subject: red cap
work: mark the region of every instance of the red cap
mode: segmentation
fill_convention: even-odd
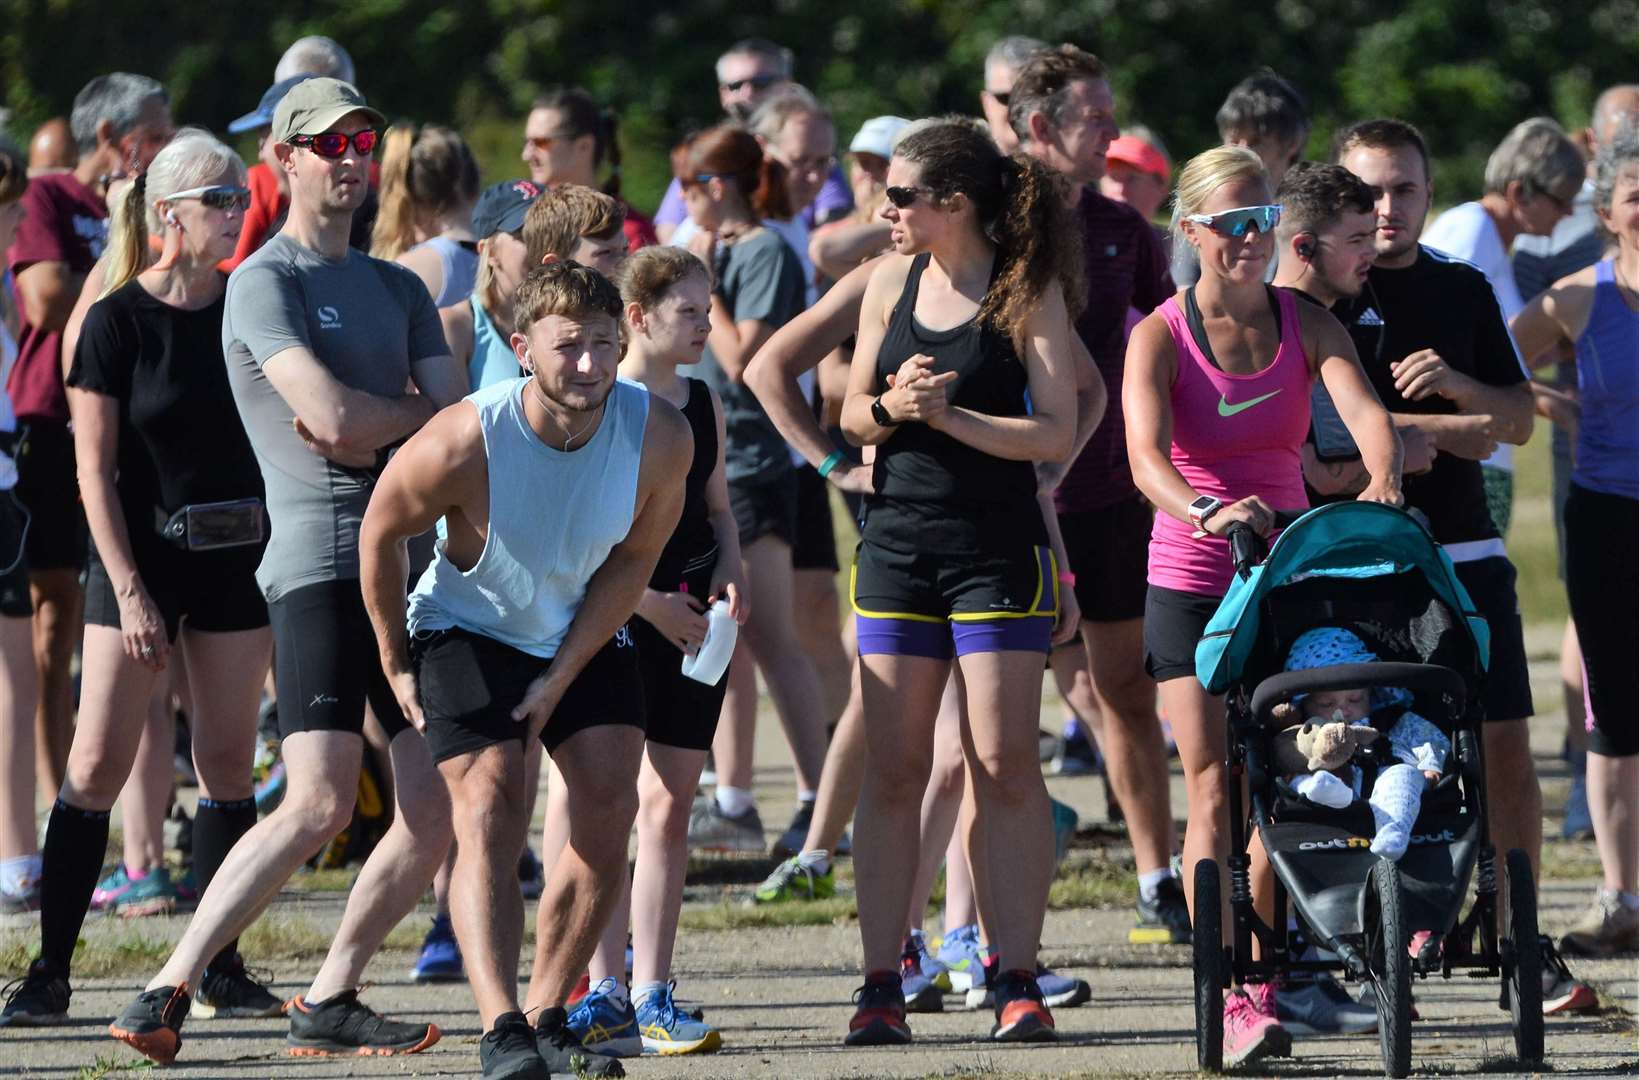
[[[1110,142],[1106,155],[1106,161],[1120,161],[1143,171],[1158,176],[1164,184],[1170,180],[1170,168],[1165,158],[1156,148],[1136,136],[1123,135]]]

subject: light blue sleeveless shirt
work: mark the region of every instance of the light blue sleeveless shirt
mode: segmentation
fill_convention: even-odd
[[[472,355],[468,363],[469,386],[474,391],[501,381],[516,379],[519,374],[519,364],[510,341],[510,335],[503,333],[495,324],[475,295],[468,300],[473,314],[474,339]]]
[[[1581,404],[1581,419],[1577,429],[1573,481],[1591,491],[1639,500],[1639,315],[1628,306],[1614,277],[1612,259],[1596,263],[1596,292],[1586,329],[1576,343],[1578,388]]]
[[[488,461],[490,509],[487,539],[476,565],[464,572],[450,564],[441,545],[433,562],[421,576],[409,599],[408,624],[411,632],[461,628],[547,660],[554,656],[584,597],[587,584],[614,546],[626,537],[634,517],[637,482],[649,405],[649,392],[639,384],[617,379],[598,429],[585,446],[567,453],[545,445],[530,427],[524,415],[522,396],[529,380],[520,378],[488,386],[465,399],[477,407]]]

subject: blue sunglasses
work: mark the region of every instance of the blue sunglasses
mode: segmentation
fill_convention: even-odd
[[[1282,207],[1278,204],[1264,205],[1236,208],[1210,215],[1195,214],[1187,215],[1185,219],[1205,226],[1222,236],[1237,238],[1244,236],[1251,228],[1267,236],[1280,220]]]

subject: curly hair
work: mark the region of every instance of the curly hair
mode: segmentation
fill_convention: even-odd
[[[995,281],[980,307],[979,320],[1015,341],[1054,283],[1061,285],[1072,319],[1078,315],[1086,299],[1081,229],[1070,218],[1061,179],[1028,155],[1004,156],[988,135],[963,118],[948,118],[929,123],[907,133],[896,145],[893,156],[921,167],[921,182],[941,202],[961,193],[973,203],[981,232],[997,246],[999,266]]]

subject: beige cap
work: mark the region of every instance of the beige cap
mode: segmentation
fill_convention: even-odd
[[[287,142],[291,136],[301,134],[320,134],[348,114],[361,111],[377,126],[385,126],[385,116],[367,105],[362,94],[350,84],[334,78],[318,77],[305,80],[290,88],[276,108],[272,122],[272,136],[276,142]]]

